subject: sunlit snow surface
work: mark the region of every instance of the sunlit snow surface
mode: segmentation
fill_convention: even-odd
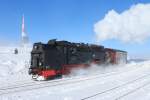
[[[29,78],[27,74],[28,66],[29,68],[30,56],[31,48],[26,48],[22,47],[24,48],[19,47],[0,47],[0,81],[4,81],[13,80],[13,81],[18,80],[27,79]],[[19,53],[18,54],[14,54],[14,52],[15,48],[17,48]],[[23,76],[25,77],[22,77]]]
[[[67,76],[63,76],[63,79],[56,80],[50,81],[35,81],[31,80],[31,76],[28,75],[28,70],[30,59],[30,54],[31,48],[18,48],[19,52],[19,54],[17,55],[13,54],[14,50],[17,47],[0,47],[0,100],[79,100],[83,99],[88,100],[113,100],[117,99],[130,100],[150,100],[150,61],[136,62],[133,61],[125,65],[111,66],[100,66],[92,65],[90,68],[86,69],[74,69],[71,74]],[[2,88],[10,87],[13,84],[17,85],[18,83],[18,86],[23,83],[27,83],[29,82],[33,82],[33,86],[34,84],[45,83],[40,85],[39,88],[34,86],[28,87],[24,87],[18,92],[14,92],[6,94],[1,94]],[[57,85],[61,83],[64,83],[60,85]],[[42,89],[40,86],[43,86]],[[79,81],[82,80],[84,81]],[[57,81],[59,82],[54,82]]]

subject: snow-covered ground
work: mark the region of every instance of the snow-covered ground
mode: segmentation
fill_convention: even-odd
[[[28,74],[28,70],[30,59],[30,54],[31,48],[25,49],[27,48],[18,48],[19,52],[16,56],[13,52],[15,48],[13,47],[0,47],[0,100],[117,100],[121,99],[126,100],[149,100],[150,98],[150,61],[135,62],[133,61],[125,65],[112,66],[108,66],[108,67],[92,65],[92,67],[88,69],[82,69],[74,70],[71,75],[67,76],[64,76],[63,79],[54,80],[48,81],[35,81],[31,80],[31,78]]]
[[[29,68],[30,56],[31,48],[27,48],[15,47],[0,47],[0,79],[1,83],[3,81],[14,80],[12,81],[18,80],[27,79],[29,78],[27,74],[28,66]],[[14,54],[14,50],[17,48],[18,50],[18,54]],[[21,76],[25,75],[24,76],[24,77]]]

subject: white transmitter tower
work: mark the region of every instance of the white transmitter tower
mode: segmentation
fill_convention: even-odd
[[[22,19],[22,27],[21,40],[21,46],[25,46],[29,44],[29,39],[26,32],[25,31],[24,16],[23,14]]]

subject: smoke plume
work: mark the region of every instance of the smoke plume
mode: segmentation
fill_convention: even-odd
[[[142,43],[149,38],[150,38],[150,4],[136,4],[138,5],[134,5],[127,10],[121,13],[117,13],[116,11],[112,10],[107,13],[103,19],[97,22],[94,26],[94,30],[96,34],[97,40],[99,41],[103,41],[111,39],[119,40],[125,43]]]

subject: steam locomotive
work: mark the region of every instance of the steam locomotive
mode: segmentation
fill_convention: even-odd
[[[89,64],[113,64],[126,63],[127,61],[127,53],[128,52],[119,50],[108,48],[104,48],[104,46],[91,44],[77,43],[73,43],[66,41],[58,41],[55,39],[51,40],[49,40],[47,44],[44,44],[40,42],[38,43],[34,43],[33,48],[31,54],[31,64],[29,70],[29,74],[31,74],[33,79],[37,79],[37,78],[42,76],[44,79],[45,80],[53,78],[60,77],[63,75],[69,74],[73,68],[83,67],[87,67],[91,65]]]

